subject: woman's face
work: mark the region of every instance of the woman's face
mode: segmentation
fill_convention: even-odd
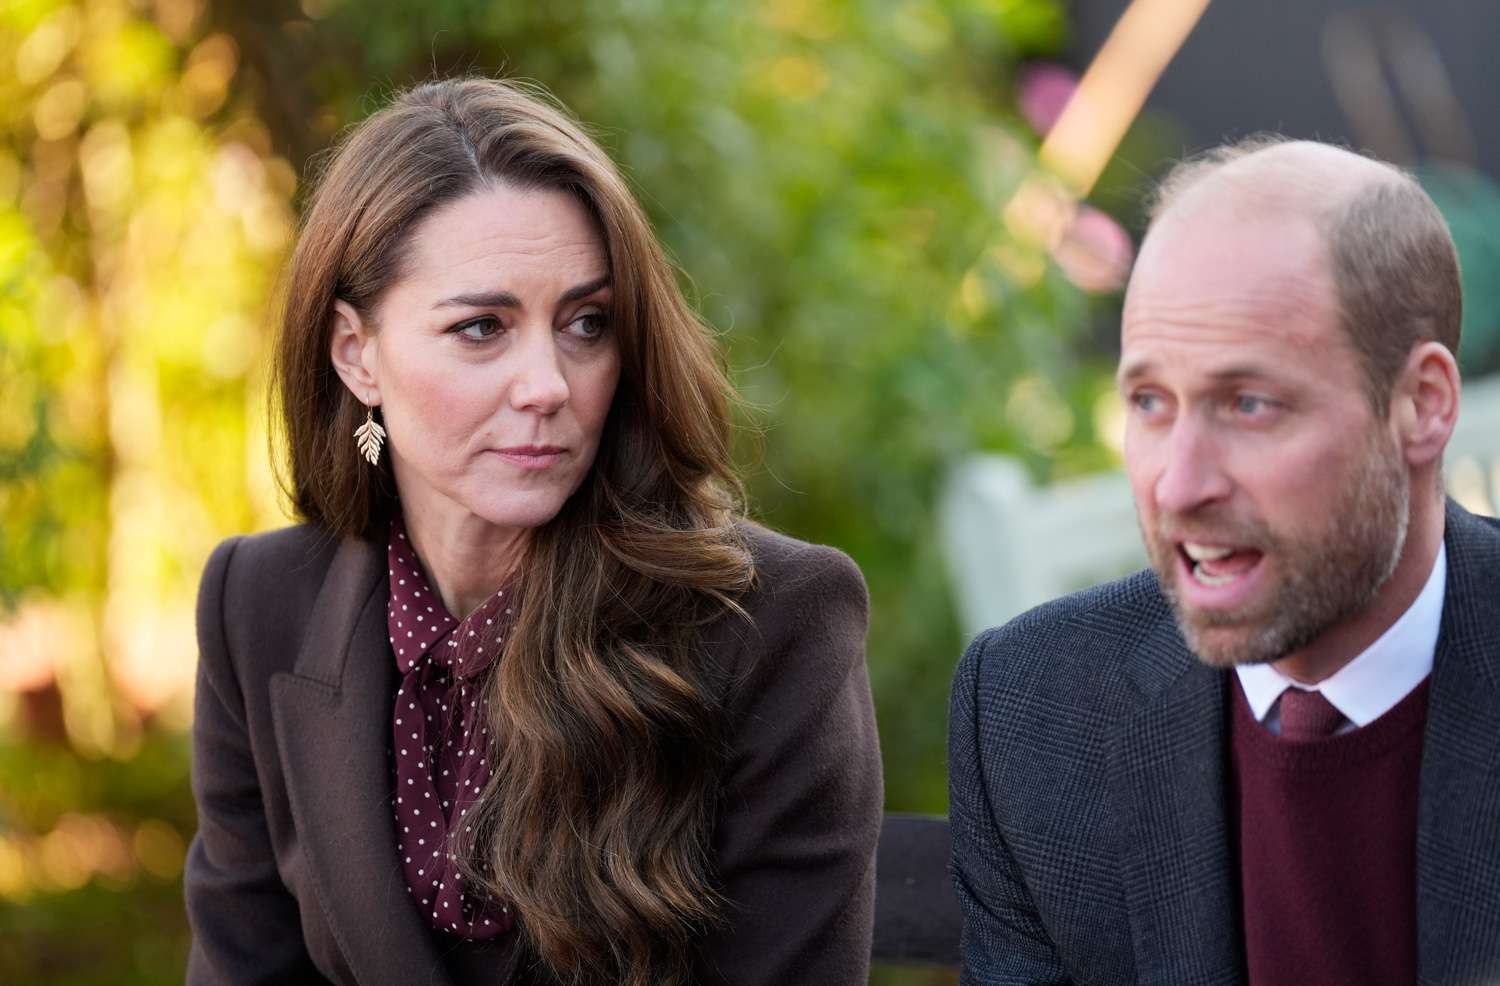
[[[500,186],[481,189],[430,214],[412,233],[402,275],[381,297],[369,322],[343,301],[337,302],[332,358],[356,397],[380,404],[403,511],[442,515],[461,524],[471,516],[502,528],[533,528],[549,522],[581,484],[594,459],[619,378],[619,347],[612,327],[607,257],[601,237],[586,209],[568,193]]]

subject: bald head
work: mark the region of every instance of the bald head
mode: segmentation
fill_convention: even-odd
[[[1387,408],[1392,383],[1414,345],[1432,339],[1457,353],[1462,308],[1457,259],[1451,236],[1437,208],[1413,178],[1395,167],[1331,145],[1271,137],[1258,137],[1213,149],[1176,166],[1160,184],[1150,211],[1151,220],[1139,262],[1147,264],[1162,240],[1202,235],[1206,228],[1228,238],[1249,224],[1269,223],[1311,227],[1322,243],[1323,270],[1306,274],[1329,283],[1338,318],[1360,358],[1371,403],[1381,414]]]
[[[1336,210],[1354,196],[1375,186],[1411,181],[1404,173],[1389,165],[1331,145],[1261,136],[1213,149],[1177,165],[1159,185],[1151,203],[1150,216],[1153,227],[1170,212],[1180,215],[1204,208],[1252,210],[1261,215],[1278,214],[1315,219]]]

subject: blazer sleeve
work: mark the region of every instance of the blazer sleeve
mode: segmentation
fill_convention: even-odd
[[[867,982],[874,907],[874,858],[883,801],[881,764],[864,649],[869,605],[862,577],[850,558],[832,549],[817,546],[794,558],[795,574],[762,573],[766,598],[751,613],[754,626],[746,629],[745,650],[727,702],[735,730],[715,841],[718,871],[728,906],[725,926],[710,935],[702,951],[695,982],[737,986],[863,986]]]
[[[950,704],[950,820],[953,842],[952,873],[964,920],[961,942],[961,986],[1064,986],[1071,983],[1032,902],[1021,873],[997,825],[985,776],[982,721],[978,704],[980,674],[987,650],[1000,645],[1000,633],[991,631],[974,641],[965,653],[955,677]]]
[[[198,829],[189,848],[184,877],[186,907],[193,935],[185,981],[193,986],[219,986],[321,981],[305,949],[297,903],[280,879],[264,813],[261,790],[249,739],[242,691],[234,672],[225,636],[225,585],[238,538],[221,543],[209,558],[200,588],[197,615],[200,654],[195,701],[192,781],[198,813]]]

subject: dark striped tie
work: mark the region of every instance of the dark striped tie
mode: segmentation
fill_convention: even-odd
[[[1309,691],[1289,686],[1280,696],[1280,735],[1285,739],[1304,740],[1333,736],[1346,719],[1319,691]]]

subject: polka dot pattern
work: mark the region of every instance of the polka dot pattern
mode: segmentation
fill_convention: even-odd
[[[466,939],[488,939],[509,930],[513,922],[508,906],[465,888],[455,855],[470,830],[464,819],[490,775],[490,751],[481,673],[495,660],[511,617],[509,590],[502,589],[461,622],[453,617],[430,587],[399,518],[392,522],[388,552],[390,588],[388,623],[391,647],[402,678],[396,694],[393,718],[397,847],[410,893],[432,928]]]

